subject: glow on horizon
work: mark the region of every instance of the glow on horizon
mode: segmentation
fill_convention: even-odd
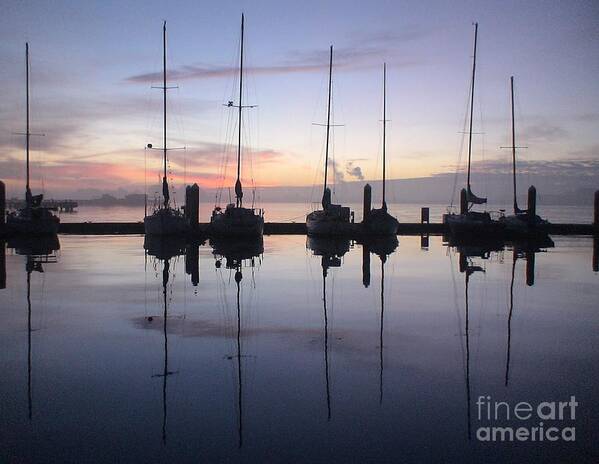
[[[231,123],[223,104],[231,98],[235,77],[240,11],[245,10],[248,76],[247,100],[260,106],[248,112],[247,149],[253,151],[253,175],[256,186],[309,185],[320,183],[324,132],[311,123],[324,121],[326,82],[326,53],[329,43],[335,44],[335,122],[345,125],[335,130],[334,153],[338,174],[348,181],[359,180],[348,167],[358,167],[365,180],[380,179],[381,61],[388,61],[388,118],[388,178],[424,177],[452,170],[457,160],[468,88],[472,32],[469,18],[476,17],[480,24],[480,59],[477,86],[477,130],[486,134],[475,139],[474,157],[507,160],[507,154],[498,148],[508,140],[508,76],[515,73],[518,99],[519,138],[531,148],[521,155],[531,160],[586,159],[598,156],[599,90],[594,80],[599,71],[597,38],[591,34],[599,20],[596,4],[534,6],[517,4],[522,14],[514,18],[512,6],[488,2],[421,6],[417,1],[398,5],[375,3],[366,8],[362,2],[314,2],[308,7],[274,2],[233,2],[222,5],[197,5],[190,1],[167,7],[160,2],[131,2],[126,9],[116,1],[73,9],[67,1],[52,6],[11,4],[0,21],[0,58],[6,103],[0,110],[0,177],[7,183],[9,196],[22,194],[24,143],[11,133],[23,130],[23,43],[29,39],[32,50],[32,131],[44,131],[48,136],[34,142],[33,160],[44,161],[41,174],[34,165],[34,187],[51,192],[64,195],[83,189],[141,191],[145,182],[143,146],[161,139],[160,96],[150,88],[153,74],[160,70],[160,20],[166,18],[169,29],[169,69],[178,88],[169,98],[170,144],[188,146],[185,156],[172,151],[171,167],[174,183],[195,182],[208,188],[221,185],[220,161]],[[151,153],[147,178],[154,178],[158,170],[159,155]],[[251,184],[249,165],[243,167],[245,185]],[[231,165],[224,185],[232,184]]]

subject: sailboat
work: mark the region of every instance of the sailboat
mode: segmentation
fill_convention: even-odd
[[[167,92],[168,88],[167,83],[166,52],[166,20],[163,24],[163,85],[160,87],[163,92],[163,146],[161,149],[163,152],[163,167],[162,190],[163,202],[156,207],[151,215],[145,216],[144,221],[144,227],[146,235],[159,235],[166,236],[186,234],[190,230],[190,225],[188,220],[180,209],[171,207],[169,187],[167,177],[167,153],[169,149],[167,147]],[[154,149],[153,145],[148,143],[147,148]]]
[[[507,234],[514,236],[524,236],[547,235],[542,228],[550,223],[536,214],[536,203],[533,198],[532,205],[530,199],[526,209],[520,209],[518,205],[517,198],[516,165],[516,152],[515,127],[514,104],[514,77],[510,76],[511,110],[512,132],[512,142],[511,146],[512,154],[513,199],[513,204],[514,214],[501,219],[505,225]],[[532,185],[529,190],[533,195],[536,195],[536,189]]]
[[[30,188],[30,137],[33,135],[42,135],[30,133],[29,79],[29,44],[26,43],[25,57],[26,65],[26,132],[19,135],[24,135],[26,139],[26,180],[25,207],[14,212],[9,213],[6,219],[7,230],[15,234],[24,235],[40,236],[47,235],[55,235],[58,231],[59,224],[60,220],[49,209],[42,206],[43,194],[33,195]]]
[[[362,225],[362,233],[372,235],[396,235],[398,230],[399,224],[398,220],[388,213],[385,194],[386,192],[386,104],[386,62],[383,66],[383,117],[382,121],[383,127],[382,154],[382,205],[380,209],[371,209],[367,216],[363,218]]]
[[[329,155],[329,145],[331,121],[332,75],[333,51],[333,47],[331,44],[330,48],[328,98],[326,132],[323,197],[321,202],[323,209],[314,211],[308,214],[306,218],[307,235],[320,235],[325,236],[346,235],[351,232],[350,213],[350,208],[339,205],[332,204],[331,197],[331,191],[327,186],[327,182]]]
[[[502,234],[503,228],[503,224],[496,220],[492,219],[489,212],[480,212],[470,210],[475,205],[487,204],[487,198],[479,197],[472,192],[471,185],[471,165],[472,151],[473,119],[475,81],[478,23],[474,23],[474,46],[470,98],[468,144],[467,188],[461,190],[460,201],[460,210],[459,214],[451,212],[443,215],[443,222],[447,225],[454,236],[488,236]]]
[[[228,204],[223,212],[220,206],[215,207],[212,213],[209,228],[209,235],[217,237],[262,237],[264,225],[264,213],[262,209],[247,208],[243,207],[243,192],[241,180],[242,129],[242,110],[245,108],[251,108],[255,105],[248,105],[244,106],[242,101],[243,93],[243,69],[244,47],[244,16],[242,13],[241,24],[240,59],[239,78],[239,102],[236,106],[233,101],[229,101],[226,106],[238,109],[238,135],[237,158],[237,177],[235,185],[235,190],[236,202]]]

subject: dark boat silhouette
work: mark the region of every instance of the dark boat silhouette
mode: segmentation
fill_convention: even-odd
[[[386,63],[384,63],[383,70],[383,117],[382,121],[383,127],[382,152],[382,204],[380,209],[373,209],[368,212],[367,216],[363,218],[361,225],[361,233],[365,235],[369,235],[388,236],[397,234],[399,226],[397,219],[388,213],[386,198],[386,125],[387,121],[386,116]]]
[[[470,100],[470,110],[468,138],[468,155],[467,178],[467,186],[465,190],[462,190],[460,198],[460,212],[456,213],[450,212],[443,215],[443,222],[449,227],[451,234],[457,237],[486,237],[502,235],[504,228],[504,224],[492,218],[490,213],[486,211],[482,212],[472,210],[473,205],[487,204],[487,198],[479,197],[472,192],[471,183],[472,146],[473,124],[474,95],[475,85],[478,23],[474,23],[474,46],[471,83]]]
[[[49,209],[42,206],[43,194],[33,195],[30,188],[30,137],[44,134],[35,134],[30,131],[29,78],[30,65],[29,58],[29,44],[26,43],[25,59],[26,63],[26,129],[24,133],[18,135],[24,135],[26,140],[26,181],[25,204],[24,208],[13,211],[8,214],[6,218],[6,226],[9,233],[22,236],[44,236],[57,234],[60,221]]]
[[[243,120],[241,111],[245,108],[251,108],[256,105],[243,105],[243,79],[244,39],[244,16],[242,13],[241,24],[240,59],[239,76],[239,101],[236,106],[232,100],[226,106],[238,109],[237,176],[235,186],[235,192],[236,202],[228,204],[223,212],[221,206],[216,206],[212,213],[208,230],[211,237],[226,237],[251,238],[262,237],[264,225],[264,215],[263,210],[259,209],[243,207],[243,190],[241,180],[242,131]]]
[[[353,231],[350,219],[351,215],[350,208],[332,203],[331,190],[327,187],[328,176],[329,154],[329,146],[331,122],[332,77],[333,61],[333,47],[331,44],[330,49],[328,91],[326,133],[325,156],[322,204],[322,210],[317,210],[309,213],[306,217],[307,234],[310,236],[339,236],[348,235]]]
[[[517,200],[516,163],[516,149],[521,147],[516,147],[514,104],[514,77],[510,76],[510,83],[511,109],[511,128],[512,142],[511,147],[504,147],[512,149],[512,169],[513,191],[513,215],[502,217],[500,220],[505,226],[506,235],[512,238],[525,238],[527,237],[541,239],[547,236],[546,231],[546,227],[550,223],[536,214],[536,189],[532,185],[529,190],[529,198],[533,197],[534,204],[528,204],[526,209],[519,208]]]
[[[154,207],[152,214],[144,216],[144,229],[146,235],[166,236],[185,235],[190,229],[190,224],[188,220],[180,209],[171,206],[169,187],[167,177],[167,152],[172,149],[167,147],[167,90],[174,87],[168,87],[167,82],[166,51],[166,20],[163,24],[163,70],[162,74],[163,78],[162,86],[157,87],[163,90],[163,148],[155,148],[163,152],[162,203]],[[147,149],[154,149],[153,144],[148,144]]]

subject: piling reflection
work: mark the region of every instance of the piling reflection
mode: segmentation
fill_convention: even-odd
[[[26,290],[27,312],[27,385],[28,418],[31,422],[33,416],[32,368],[32,333],[34,330],[32,327],[32,310],[31,277],[33,272],[44,273],[44,265],[58,262],[56,252],[61,248],[58,238],[55,234],[54,236],[30,238],[19,238],[13,239],[8,242],[8,247],[14,249],[16,254],[26,256]]]
[[[322,293],[324,324],[324,345],[323,349],[324,353],[325,381],[326,400],[327,410],[327,420],[331,420],[331,403],[329,361],[329,344],[328,340],[329,336],[326,285],[329,268],[342,266],[342,257],[350,250],[350,241],[346,239],[323,237],[307,237],[307,248],[312,251],[315,256],[320,256],[321,260],[322,274],[323,278],[322,283]]]
[[[202,244],[201,242],[187,240],[185,237],[175,236],[170,237],[155,235],[145,235],[143,244],[146,255],[161,261],[166,261],[178,256],[185,256],[185,273],[190,276],[191,283],[194,287],[198,285],[199,281],[199,249]]]
[[[211,240],[216,269],[222,272],[222,265],[224,259],[226,269],[234,271],[234,278],[236,289],[236,355],[227,355],[228,360],[236,360],[238,428],[238,449],[243,447],[243,425],[244,421],[243,410],[243,368],[242,361],[243,355],[242,348],[241,294],[244,268],[250,268],[252,275],[251,281],[255,286],[254,272],[259,266],[264,249],[262,237],[244,241],[234,240]],[[221,278],[219,282],[225,282]]]

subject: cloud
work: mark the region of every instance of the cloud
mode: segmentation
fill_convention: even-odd
[[[599,177],[599,159],[573,159],[543,160],[521,160],[517,161],[517,166],[518,174],[536,175],[537,176],[574,177],[579,178]],[[489,159],[491,160],[473,162],[471,169],[473,173],[492,175],[507,175],[512,173],[512,163],[503,159]],[[455,175],[455,167],[447,166],[449,172],[438,173],[432,177]],[[461,166],[459,172],[463,173],[466,169],[465,166]]]
[[[346,171],[344,172],[350,176],[356,179],[360,180],[364,180],[364,176],[361,167],[357,165],[353,165],[355,160],[351,160],[346,162],[346,167],[345,165]]]
[[[401,32],[385,31],[374,34],[357,34],[351,37],[349,45],[334,48],[334,61],[335,67],[351,70],[364,69],[380,65],[382,56],[391,59],[390,65],[399,66],[411,66],[420,62],[415,60],[398,60],[393,57],[397,55],[397,48],[399,44],[426,36],[428,33],[420,29],[411,28]],[[322,49],[302,50],[293,50],[278,64],[271,64],[259,66],[245,66],[244,71],[249,74],[264,75],[273,75],[318,72],[328,69],[329,63],[329,49],[323,47]],[[195,80],[224,78],[236,75],[239,71],[236,66],[213,65],[204,63],[194,63],[180,66],[169,71],[169,78],[174,81]],[[162,80],[162,73],[158,71],[136,74],[125,78],[125,82],[138,83],[153,83]]]
[[[522,140],[551,141],[565,138],[569,136],[568,132],[562,127],[549,123],[539,123],[537,124],[531,125],[524,128],[520,135]]]

